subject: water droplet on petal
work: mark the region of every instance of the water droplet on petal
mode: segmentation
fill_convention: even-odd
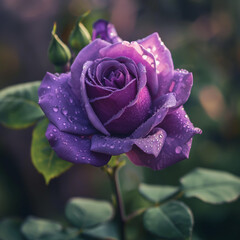
[[[68,114],[68,110],[66,109],[62,109],[63,116],[64,114],[66,116]]]
[[[147,55],[143,55],[142,57],[145,61],[147,59]]]
[[[48,86],[47,85],[47,89],[50,89],[52,87]]]
[[[53,132],[57,132],[57,129],[55,128],[53,128]]]
[[[55,112],[59,112],[57,111],[59,110],[57,106],[55,107],[53,107],[53,111]]]
[[[175,152],[178,154],[182,152],[182,148],[183,147],[179,146],[175,148]]]
[[[70,116],[69,115],[68,120],[71,124],[73,122],[73,118]]]

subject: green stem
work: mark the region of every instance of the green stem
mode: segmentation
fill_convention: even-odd
[[[116,207],[116,215],[119,225],[120,238],[121,240],[125,240],[125,219],[124,206],[122,197],[120,187],[119,177],[119,173],[120,167],[119,169],[118,167],[114,169],[113,174],[113,187],[115,194],[117,206]]]
[[[110,177],[112,188],[114,193],[116,209],[116,215],[115,217],[117,221],[119,228],[119,230],[120,240],[125,240],[125,217],[124,206],[121,192],[119,178],[119,171],[122,165],[117,162],[117,164],[115,166],[105,169],[105,171],[108,175]]]

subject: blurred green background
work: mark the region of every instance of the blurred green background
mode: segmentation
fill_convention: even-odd
[[[196,167],[202,167],[225,170],[240,176],[240,48],[240,1],[235,0],[96,0],[0,0],[0,88],[13,84],[42,79],[46,71],[55,72],[47,57],[47,50],[51,35],[51,29],[55,20],[58,24],[58,33],[62,38],[66,42],[77,16],[89,9],[93,10],[87,21],[89,29],[92,22],[99,18],[104,18],[114,23],[120,36],[127,40],[136,40],[154,32],[159,32],[160,36],[172,53],[175,68],[184,68],[192,72],[194,76],[194,84],[191,97],[185,107],[194,125],[203,129],[203,134],[194,138],[190,159],[181,162],[164,170],[157,172],[144,168],[137,167],[130,163],[122,170],[121,175],[122,184],[127,213],[145,204],[136,191],[139,182],[174,185],[178,184],[178,179],[192,169]],[[33,168],[30,157],[30,146],[32,129],[18,131],[10,130],[0,126],[0,219],[9,216],[18,216],[22,218],[31,215],[63,221],[64,205],[69,198],[74,196],[91,197],[110,200],[110,186],[107,178],[101,170],[92,166],[78,165],[73,167],[63,175],[46,186],[43,177]],[[194,199],[185,201],[192,209],[195,219],[194,233],[196,239],[213,240],[240,239],[240,200],[230,204],[218,205],[208,205]],[[152,239],[142,234],[141,218],[132,222],[128,230],[129,239]]]

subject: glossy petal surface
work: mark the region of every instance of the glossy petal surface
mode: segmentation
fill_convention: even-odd
[[[158,34],[159,33],[154,33],[141,40],[138,40],[139,45],[140,44],[151,53],[152,53],[155,59],[156,63],[156,67],[158,78],[158,95],[168,93],[165,91],[165,87],[169,82],[173,75],[174,70],[173,63],[170,51],[168,49],[161,40]]]
[[[90,164],[96,166],[102,166],[104,165],[110,160],[111,156],[109,155],[99,153],[95,153],[91,151],[90,150],[91,145],[91,141],[90,137],[74,135],[60,131],[56,126],[50,123],[47,130],[46,135],[47,138],[51,146],[60,158],[75,163],[79,163]]]
[[[80,101],[76,98],[68,84],[68,80],[72,77],[70,73],[66,74],[62,74],[59,76],[49,73],[47,73],[41,83],[39,90],[39,103],[41,107],[48,119],[62,131],[75,134],[82,134],[86,135],[91,134],[97,132],[88,119],[86,112]]]
[[[84,63],[87,61],[95,60],[95,59],[99,58],[99,50],[102,49],[102,48],[110,45],[109,43],[100,39],[96,39],[88,45],[81,50],[75,59],[71,67],[71,78],[69,79],[69,83],[75,95],[76,95],[79,99],[81,94],[80,89],[80,78],[83,68]]]
[[[98,135],[94,135],[92,138],[91,150],[95,152],[103,153],[113,155],[117,155],[128,152],[132,149],[133,145],[134,146],[139,149],[144,153],[145,153],[152,156],[150,157],[157,157],[159,154],[163,145],[166,135],[165,131],[163,129],[157,128],[154,131],[145,138],[139,138],[135,139],[131,138],[106,137]]]
[[[127,154],[132,162],[139,165],[147,166],[156,170],[159,170],[176,163],[181,160],[185,159],[189,157],[189,153],[191,148],[192,138],[195,134],[200,134],[201,130],[193,126],[188,117],[186,113],[182,107],[181,107],[165,117],[163,121],[157,126],[165,130],[167,136],[165,142],[161,151],[157,158],[153,158],[143,153],[138,149],[134,149]],[[145,164],[147,160],[148,164]]]

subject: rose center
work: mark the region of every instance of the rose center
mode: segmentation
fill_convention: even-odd
[[[104,85],[107,86],[117,88],[123,88],[125,84],[125,77],[123,73],[119,70],[115,70],[117,71],[112,71],[107,75],[109,76],[104,77]]]

